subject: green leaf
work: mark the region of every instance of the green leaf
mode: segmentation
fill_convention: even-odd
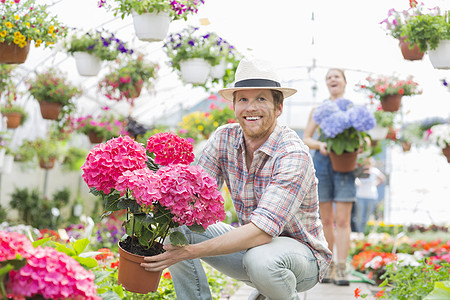
[[[134,215],[137,222],[144,224],[153,224],[156,222],[151,214],[146,214],[142,213],[140,214],[136,214]]]
[[[118,206],[118,202],[120,198],[120,194],[117,194],[114,193],[110,194],[103,198],[106,200],[105,207],[105,211],[116,211],[121,209]]]
[[[95,267],[99,264],[98,263],[94,258],[88,257],[73,256],[73,258],[77,261],[84,267],[90,269]]]
[[[103,196],[105,195],[103,191],[99,191],[94,187],[92,188],[90,188],[89,193],[93,194],[95,196]]]
[[[95,276],[95,280],[94,281],[96,285],[97,285],[106,279],[110,278],[109,277],[114,271],[97,270],[93,271],[93,272]]]
[[[33,242],[32,243],[33,247],[35,248],[42,245],[51,240],[51,237],[47,237],[47,238],[40,239]]]
[[[75,251],[61,244],[59,244],[55,249],[60,252],[62,252],[72,257],[77,255],[76,254]],[[55,244],[57,244],[56,242]]]
[[[0,269],[0,278],[1,278],[11,271],[12,270],[14,269],[14,266],[10,264],[7,264],[1,268]]]
[[[122,296],[121,294],[120,296],[116,291],[112,291],[110,290],[104,293],[98,295],[102,297],[102,299],[115,300],[121,300],[123,297],[123,290],[120,286]]]
[[[118,209],[128,209],[129,207],[130,212],[134,213],[138,212],[140,207],[138,203],[133,199],[131,198],[121,197],[118,201],[117,205]]]
[[[185,246],[189,244],[186,238],[183,233],[176,231],[174,232],[172,232],[169,237],[170,237],[170,241],[172,245],[177,246]]]
[[[205,232],[205,230],[203,226],[196,224],[190,226],[186,226],[192,231],[197,233],[201,233]]]
[[[90,243],[89,239],[85,238],[86,239],[77,240],[73,245],[74,250],[76,253],[76,255],[78,255],[82,253],[86,248],[89,244]]]
[[[439,281],[434,283],[434,288],[431,293],[427,295],[424,299],[425,300],[443,300],[450,299],[450,281]]]

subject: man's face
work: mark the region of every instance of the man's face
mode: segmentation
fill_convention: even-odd
[[[271,91],[267,89],[261,89],[259,90],[240,90],[235,93],[234,108],[236,117],[244,132],[245,139],[259,139],[263,140],[267,139],[274,129],[276,125],[276,118],[281,115],[282,109],[282,104],[277,109],[274,105],[274,99]]]

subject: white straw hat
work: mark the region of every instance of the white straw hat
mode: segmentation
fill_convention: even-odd
[[[239,90],[262,89],[268,89],[281,91],[285,99],[286,98],[296,93],[297,89],[281,87],[281,85],[277,75],[268,62],[257,59],[252,59],[252,60],[244,58],[240,62],[236,70],[234,86],[233,88],[227,88],[223,89],[218,92],[224,99],[231,101],[233,100],[233,93]]]

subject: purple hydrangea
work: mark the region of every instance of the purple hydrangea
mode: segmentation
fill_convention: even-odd
[[[339,98],[334,101],[339,108],[339,109],[343,111],[347,111],[349,107],[353,105],[353,102],[347,99],[341,98]]]
[[[313,119],[316,123],[320,125],[324,119],[333,114],[339,111],[339,107],[337,105],[334,101],[327,100],[322,104],[316,108],[313,114]]]
[[[351,107],[349,110],[348,109],[350,126],[354,127],[356,130],[361,132],[363,131],[367,131],[371,129],[376,126],[376,121],[373,114],[364,106],[360,105]]]
[[[341,133],[346,129],[347,129],[352,125],[350,125],[348,113],[343,111],[338,110],[334,113],[323,119],[321,123],[320,122],[320,127],[322,131],[327,137],[332,138]]]

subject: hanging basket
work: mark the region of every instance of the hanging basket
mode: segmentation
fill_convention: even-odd
[[[197,84],[204,84],[206,81],[209,75],[211,67],[210,63],[205,60],[201,58],[195,58],[184,61],[181,61],[180,64],[181,75],[184,82],[188,83]]]
[[[372,129],[367,132],[370,136],[372,140],[381,140],[385,139],[389,129],[387,127],[383,127],[378,125]]]
[[[131,292],[143,294],[146,294],[150,292],[155,292],[158,288],[159,282],[163,271],[155,272],[149,272],[139,265],[144,262],[144,256],[133,254],[125,250],[121,247],[119,242],[118,253],[119,251],[118,284],[122,284],[123,288]]]
[[[412,144],[409,142],[403,141],[401,144],[403,152],[409,152],[411,150]]]
[[[39,102],[40,106],[41,114],[44,119],[53,120],[58,120],[62,107],[62,104],[53,102],[41,101]]]
[[[81,76],[96,76],[99,72],[100,71],[102,62],[99,57],[93,55],[86,52],[74,52],[73,55],[75,59],[76,65],[78,72]]]
[[[341,173],[351,172],[356,168],[357,156],[357,152],[345,152],[340,155],[338,155],[334,152],[332,150],[329,154],[332,165],[333,170],[337,172],[343,172]]]
[[[89,131],[91,132],[88,132],[88,137],[91,143],[95,144],[102,143],[104,140],[105,139],[101,136],[97,135],[97,133],[93,131]]]
[[[443,156],[444,155],[447,159],[448,163],[450,163],[450,145],[448,146],[447,147],[442,149]]]
[[[28,55],[30,47],[30,43],[28,41],[26,46],[22,48],[21,48],[17,45],[13,43],[12,44],[8,44],[5,42],[0,42],[0,63],[5,64],[20,64],[24,63]]]
[[[54,167],[56,158],[54,157],[52,157],[47,160],[41,159],[40,158],[39,164],[42,169],[46,169],[46,170],[55,168]]]
[[[2,114],[7,117],[7,128],[10,129],[14,129],[20,126],[22,118],[22,114],[20,113],[14,112],[11,112],[7,113]]]
[[[153,42],[162,41],[167,35],[171,19],[168,13],[147,13],[139,14],[134,11],[132,13],[133,18],[133,22],[136,36],[142,41]]]
[[[217,79],[221,79],[225,75],[226,69],[226,62],[225,60],[221,60],[221,62],[217,65],[211,67],[211,69],[210,74],[212,78]]]
[[[400,37],[399,40],[399,45],[401,50],[402,56],[403,54],[404,59],[412,61],[417,60],[422,60],[425,53],[421,51],[420,50],[418,46],[416,44],[411,50],[409,47],[410,43],[405,41],[406,37]]]
[[[432,64],[435,69],[450,69],[450,40],[441,40],[437,48],[434,50],[429,50],[428,52],[430,60]]]
[[[401,106],[401,103],[402,95],[398,94],[396,95],[388,95],[381,99],[381,105],[383,110],[387,112],[395,112],[399,110]]]

